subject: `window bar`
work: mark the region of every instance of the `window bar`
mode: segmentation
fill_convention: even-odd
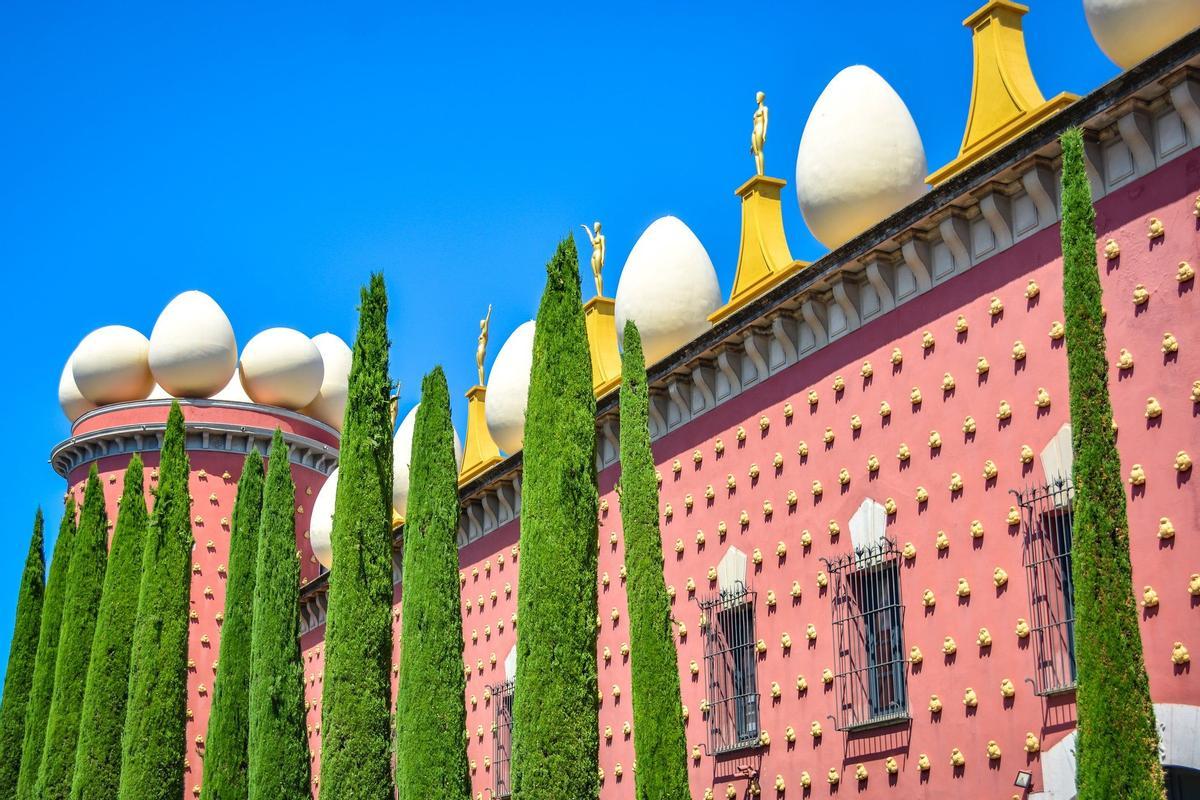
[[[832,609],[836,655],[835,689],[838,714],[835,721],[839,731],[888,724],[908,718],[907,679],[907,662],[903,639],[903,607],[900,588],[899,553],[893,541],[883,537],[877,544],[858,548],[833,560],[823,559],[834,581]]]
[[[1069,480],[1060,479],[1047,484],[1013,492],[1022,511],[1023,541],[1023,563],[1027,577],[1030,612],[1030,625],[1035,661],[1035,691],[1041,696],[1072,689],[1075,685],[1074,605],[1071,555],[1073,514],[1071,508],[1073,489]]]
[[[512,710],[514,682],[508,681],[493,687],[492,696],[494,705],[493,734],[493,753],[492,764],[494,781],[493,790],[493,798],[510,798],[512,791],[510,776],[511,756]]]
[[[755,593],[747,589],[744,583],[738,582],[732,590],[724,589],[699,601],[702,611],[708,621],[705,631],[705,682],[709,704],[708,721],[708,744],[710,752],[719,753],[757,745],[759,741],[759,697],[757,687],[757,660],[754,619]]]

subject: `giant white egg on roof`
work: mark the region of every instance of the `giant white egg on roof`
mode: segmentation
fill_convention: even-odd
[[[335,468],[320,489],[312,506],[309,531],[309,541],[315,556],[319,562],[327,568],[332,568],[332,548],[331,539],[339,470]]]
[[[620,277],[615,299],[615,315],[619,337],[629,319],[635,321],[641,336],[646,362],[653,364],[712,327],[708,317],[721,306],[722,298],[716,272],[707,251],[689,227],[676,217],[666,216],[654,221],[640,236],[629,254]]]
[[[535,323],[531,320],[524,323],[515,330],[503,344],[494,361],[487,382],[485,411],[488,429],[493,439],[505,453],[513,454],[522,448],[525,420],[525,415],[532,362]]]
[[[265,330],[253,337],[244,348],[239,366],[242,385],[248,395],[255,403],[297,410],[309,404],[316,396],[321,387],[324,371],[321,353],[311,339],[300,332],[289,328],[278,327]]]
[[[321,386],[314,400],[303,409],[303,413],[340,430],[343,422],[348,393],[348,382],[352,359],[352,349],[336,334],[326,332],[313,337],[312,341],[320,353],[324,370]]]
[[[393,440],[393,509],[402,517],[406,516],[410,487],[410,473],[413,438],[417,414],[420,404],[411,409],[402,421]],[[456,430],[454,433],[454,449],[457,467],[461,467],[463,456],[462,446]]]
[[[158,384],[171,396],[188,398],[208,398],[227,385],[237,366],[237,344],[230,321],[218,304],[205,293],[193,290],[183,292],[171,300],[160,314],[151,334],[149,355],[150,367]]]
[[[883,78],[867,66],[858,65],[844,68],[829,83],[815,102],[803,132],[796,159],[796,191],[802,215],[812,234],[828,248],[835,249],[919,197],[926,191],[927,164],[923,145],[915,123],[902,99]]]
[[[1200,26],[1200,3],[1196,0],[1084,0],[1083,4],[1086,18],[1094,39],[1104,53],[1121,68],[1128,69]]]
[[[91,332],[80,342],[72,357],[72,375],[80,393],[91,402],[100,405],[146,399],[154,386],[154,380],[148,365],[148,341],[143,334],[127,326],[109,325]]]
[[[83,396],[75,382],[73,371],[74,352],[68,358],[61,372],[58,390],[58,399],[62,410],[68,419],[73,421],[87,412],[96,409],[97,405]]]

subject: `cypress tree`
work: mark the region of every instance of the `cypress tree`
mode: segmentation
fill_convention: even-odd
[[[246,800],[248,796],[248,749],[249,721],[250,658],[256,564],[263,498],[263,462],[258,450],[252,450],[245,460],[239,481],[232,519],[230,551],[222,632],[219,655],[220,670],[215,681],[213,701],[207,732],[203,787],[204,800]]]
[[[389,397],[391,385],[388,375],[387,296],[382,274],[374,274],[361,296],[359,325],[354,346],[339,460],[339,476],[331,541],[334,567],[330,575],[325,645],[326,659],[322,715],[321,794],[335,800],[392,800],[394,792],[389,755],[391,731],[390,690],[392,575],[392,427]]]
[[[595,401],[591,380],[590,354],[582,310],[577,255],[572,238],[561,241],[547,268],[547,280],[537,316],[525,427],[520,546],[517,658],[514,698],[512,774],[515,800],[585,800],[598,795],[598,711],[596,658],[597,596],[597,496],[595,466]]]
[[[120,778],[121,738],[126,713],[132,638],[141,579],[144,544],[148,516],[144,491],[144,473],[142,459],[135,453],[126,469],[122,496],[110,550],[88,669],[70,797],[74,800],[109,800],[116,796]]]
[[[45,588],[44,584],[45,574],[43,516],[40,508],[36,511],[32,536],[19,587],[15,621],[2,697],[0,701],[0,798],[11,798],[15,796],[23,746],[25,723],[36,660]]]
[[[159,487],[146,535],[136,621],[134,627],[127,712],[122,741],[119,800],[179,800],[183,792],[191,550],[193,543],[190,514],[189,469],[183,415],[178,402],[173,400],[160,452]]]
[[[76,533],[76,506],[72,497],[67,499],[53,553],[44,598],[37,653],[26,718],[17,790],[18,800],[36,800],[35,790],[42,757],[54,686],[60,628],[69,569]]]
[[[396,714],[396,783],[400,800],[436,797],[451,800],[470,800],[464,697],[465,681],[462,666],[463,640],[459,602],[457,535],[459,512],[456,463],[448,388],[444,373],[439,366],[425,376],[414,431],[411,468],[411,492],[404,532],[404,599],[402,607],[403,635]]]
[[[253,617],[249,700],[248,780],[250,800],[308,800],[310,773],[305,716],[304,679],[299,640],[299,564],[295,531],[295,488],[282,431],[276,427],[270,451],[263,499],[253,598]]]
[[[108,520],[103,491],[96,464],[92,463],[89,474],[64,597],[54,688],[37,788],[38,800],[65,800],[69,797],[74,770],[84,692],[106,569]]]
[[[1062,204],[1061,232],[1064,276],[1064,307],[1072,431],[1074,504],[1072,534],[1072,567],[1074,584],[1078,730],[1076,783],[1079,800],[1160,800],[1164,796],[1163,775],[1158,753],[1158,739],[1133,594],[1125,493],[1113,431],[1102,309],[1102,292],[1096,261],[1095,214],[1084,166],[1082,134],[1074,128],[1063,135]]]
[[[664,566],[659,525],[659,495],[649,429],[647,380],[641,337],[633,321],[627,321],[624,332],[620,397],[620,505],[625,544],[631,653],[631,691],[633,710],[635,755],[639,769],[633,774],[637,800],[687,800],[690,796],[687,768],[687,745],[681,714],[681,697],[670,607],[663,574]]]

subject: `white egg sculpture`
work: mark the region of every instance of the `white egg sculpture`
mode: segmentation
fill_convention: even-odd
[[[340,431],[343,422],[348,393],[348,382],[352,359],[352,350],[341,338],[334,334],[326,332],[313,337],[312,341],[321,354],[324,371],[321,386],[314,400],[303,409],[303,413],[327,424]]]
[[[1084,0],[1083,4],[1088,25],[1096,42],[1108,58],[1122,68],[1128,68],[1140,62],[1200,26],[1200,3],[1196,0]]]
[[[486,417],[489,433],[504,453],[513,454],[522,448],[526,408],[532,361],[535,326],[534,321],[527,321],[517,328],[503,344],[494,361],[488,379],[486,394]]]
[[[208,398],[226,386],[237,367],[237,344],[231,323],[219,305],[205,293],[192,290],[181,293],[170,301],[158,317],[150,337],[150,367],[155,379],[167,393],[175,397]]]
[[[90,332],[79,344],[72,357],[72,372],[75,383],[82,395],[91,402],[100,405],[146,399],[155,385],[148,364],[148,341],[143,334],[127,326],[109,325]]]
[[[796,190],[801,212],[812,234],[827,247],[834,249],[919,197],[926,191],[927,162],[920,134],[903,100],[882,77],[866,66],[856,65],[842,70],[828,84],[815,103],[802,134],[796,161]]]
[[[75,382],[73,371],[74,352],[65,364],[61,374],[58,390],[58,398],[61,408],[68,419],[72,422],[84,414],[99,407],[83,396]]]
[[[412,447],[418,404],[403,419],[393,440],[393,493],[392,498],[394,510],[402,517],[406,515],[410,484],[410,469],[412,454]],[[454,433],[454,445],[456,464],[461,467],[463,456],[462,446],[456,430]]]
[[[239,371],[235,371],[225,386],[210,397],[214,400],[248,403],[254,403],[246,393],[242,385]]]
[[[646,363],[656,362],[710,328],[709,315],[722,305],[722,297],[715,269],[705,248],[689,227],[676,217],[666,216],[656,220],[642,233],[629,254],[620,277],[615,299],[615,313],[618,335],[622,335],[626,321],[633,320],[637,325],[642,339]]]
[[[265,330],[255,336],[245,345],[239,365],[242,386],[253,402],[295,410],[305,407],[317,396],[323,381],[324,369],[321,353],[311,339],[300,332],[289,328],[277,327]]]
[[[339,470],[336,467],[328,477],[318,493],[311,510],[309,533],[309,541],[315,556],[320,563],[327,568],[332,568],[332,548],[331,539]]]

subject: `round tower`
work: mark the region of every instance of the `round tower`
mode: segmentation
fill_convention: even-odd
[[[185,420],[192,504],[192,530],[195,541],[191,570],[187,742],[184,797],[199,794],[210,706],[217,671],[234,502],[245,456],[256,448],[265,458],[276,426],[281,429],[288,447],[296,493],[297,547],[301,554],[301,582],[306,584],[322,572],[308,541],[311,510],[322,485],[337,465],[339,434],[333,427],[295,411],[245,402],[213,399],[179,399]],[[88,472],[94,463],[99,469],[111,528],[117,518],[125,471],[133,454],[140,454],[145,464],[147,502],[152,510],[158,475],[159,454],[171,401],[170,397],[112,404],[85,413],[73,422],[72,436],[55,447],[49,457],[54,470],[67,480],[69,494],[81,505]]]

